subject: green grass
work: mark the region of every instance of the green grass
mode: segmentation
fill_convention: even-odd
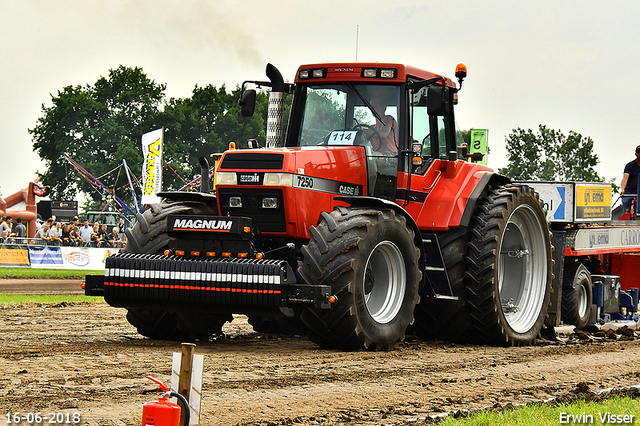
[[[83,279],[87,274],[103,275],[105,270],[86,270],[64,269],[49,269],[9,267],[0,267],[0,279],[36,279],[40,278],[44,279],[48,278],[61,279]]]
[[[604,416],[608,413],[613,416],[634,415],[632,424],[640,424],[640,400],[629,397],[616,396],[597,402],[586,402],[581,400],[566,404],[533,404],[512,409],[506,409],[501,412],[490,410],[485,411],[462,418],[447,417],[437,425],[442,426],[451,426],[455,425],[472,426],[500,426],[505,425],[531,426],[563,424],[621,424],[624,419],[620,417],[614,418],[617,422],[608,423],[606,418],[602,421],[600,415]],[[567,416],[583,416],[582,421],[576,417]],[[584,415],[593,416],[585,419]]]
[[[0,305],[15,305],[38,304],[52,304],[75,303],[104,303],[104,297],[97,297],[87,296],[80,294],[28,294],[6,293],[0,293]]]
[[[75,303],[104,303],[103,297],[95,297],[85,296],[81,294],[28,294],[0,293],[0,305],[48,304]],[[46,279],[50,278],[57,279],[84,279],[85,275],[89,274],[104,275],[104,270],[79,270],[55,269],[20,268],[0,267],[0,279]]]

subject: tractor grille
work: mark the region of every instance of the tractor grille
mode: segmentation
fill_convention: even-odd
[[[217,190],[221,207],[220,216],[241,216],[251,218],[253,227],[263,232],[286,232],[286,220],[285,216],[283,192],[281,189],[269,188],[221,188]],[[268,209],[262,208],[262,199],[266,197],[275,198],[279,201],[277,209]],[[239,208],[229,208],[229,198],[233,196],[241,197],[243,206]]]
[[[219,168],[225,170],[225,169],[246,170],[254,169],[258,170],[262,169],[277,170],[281,170],[283,166],[284,154],[264,153],[227,153]]]
[[[234,307],[250,308],[255,307],[265,308],[282,306],[286,301],[286,285],[293,274],[286,261],[276,260],[236,259],[227,258],[219,259],[201,259],[145,254],[121,253],[107,257],[105,266],[104,287],[104,298],[110,305],[128,308],[155,308],[170,309],[185,306],[196,309],[223,310]]]

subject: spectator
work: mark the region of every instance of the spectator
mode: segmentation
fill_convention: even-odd
[[[623,176],[621,184],[621,189],[620,193],[622,198],[623,213],[630,212],[631,210],[632,201],[635,199],[637,204],[638,184],[638,177],[640,174],[640,145],[638,145],[635,150],[635,156],[636,158],[625,165]]]
[[[101,247],[101,243],[102,243],[100,236],[100,232],[99,225],[98,223],[94,223],[92,230],[91,237],[91,246],[94,247]]]
[[[4,245],[5,243],[7,244],[11,242],[11,240],[9,236],[10,232],[10,230],[9,229],[5,229],[0,236],[1,241]]]
[[[100,229],[99,233],[100,239],[103,243],[107,241],[107,238],[109,234],[108,231],[108,226],[105,224],[103,224]]]
[[[27,243],[26,242],[26,227],[22,223],[22,219],[18,217],[16,221],[16,226],[13,228],[13,232],[9,235],[16,238],[15,239],[16,243],[21,244]]]
[[[91,241],[92,228],[89,226],[89,222],[88,219],[85,219],[82,227],[80,227],[78,232],[80,237],[81,238],[84,245],[88,245]]]
[[[61,245],[62,237],[62,225],[60,222],[56,222],[49,230],[48,235],[49,243],[53,245]]]
[[[120,238],[119,233],[119,229],[116,227],[114,227],[111,233],[107,236],[107,240],[110,246],[114,248],[118,248],[121,247],[123,242]]]
[[[8,229],[10,229],[9,226],[6,221],[5,216],[1,216],[3,217],[0,217],[0,237],[5,238],[1,236],[5,235],[4,234],[4,231]]]
[[[69,224],[65,224],[62,228],[61,241],[63,246],[70,246],[72,245],[71,238],[71,229],[72,225],[71,223]]]
[[[41,245],[45,245],[48,243],[49,239],[48,235],[49,229],[49,223],[45,222],[36,233],[35,237],[35,241],[36,243]]]
[[[4,231],[8,229],[10,234],[12,231],[12,217],[7,215],[4,223],[0,224],[0,230],[4,235]]]
[[[121,218],[122,219],[119,219],[118,227],[119,231],[119,237],[123,244],[125,243],[125,231],[126,227],[125,220]]]
[[[83,244],[84,242],[79,233],[79,227],[75,225],[74,224],[71,228],[70,233],[70,237],[71,245],[76,246],[84,245]]]

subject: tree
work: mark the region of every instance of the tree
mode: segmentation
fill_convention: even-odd
[[[211,154],[226,151],[230,142],[236,142],[238,147],[243,146],[247,139],[256,139],[263,147],[265,142],[265,122],[268,104],[268,95],[262,92],[257,93],[255,115],[249,118],[241,118],[240,107],[237,102],[241,95],[241,89],[238,87],[228,94],[224,85],[218,89],[214,86],[209,85],[205,87],[195,87],[190,98],[182,99],[171,99],[161,115],[161,123],[167,130],[165,138],[165,163],[182,176],[190,177],[200,174],[199,158],[203,156],[209,158]],[[176,189],[181,187],[183,182],[173,173],[165,173],[163,180],[164,186]]]
[[[51,198],[73,199],[78,192],[86,193],[97,203],[104,205],[103,193],[97,190],[80,174],[73,171],[70,165],[60,154],[65,152],[96,177],[102,176],[121,165],[124,158],[132,170],[142,170],[142,157],[140,151],[140,141],[143,134],[158,127],[159,110],[164,98],[165,85],[156,83],[148,78],[141,68],[130,68],[122,66],[110,71],[108,78],[102,77],[92,86],[67,86],[51,98],[53,105],[49,107],[42,106],[43,117],[39,118],[35,127],[29,131],[33,138],[34,148],[47,165],[46,172],[39,174],[44,184],[51,187]],[[104,184],[112,189],[127,182],[123,172],[116,178],[105,176]],[[130,202],[131,197],[127,189],[118,195]]]
[[[594,168],[599,162],[598,156],[593,153],[593,140],[589,137],[584,137],[580,134],[572,131],[566,136],[559,130],[550,129],[543,125],[539,125],[538,133],[534,134],[532,130],[515,129],[506,137],[509,165],[505,168],[500,168],[498,172],[516,180],[580,181],[585,182],[600,182],[604,179],[598,175]]]
[[[120,67],[110,71],[108,78],[102,77],[92,86],[67,86],[55,96],[51,95],[52,107],[42,106],[43,115],[29,131],[32,135],[34,149],[46,163],[47,169],[40,176],[44,184],[51,187],[51,198],[72,199],[80,192],[87,194],[92,198],[90,209],[102,209],[106,201],[104,191],[98,190],[62,157],[63,151],[100,180],[128,205],[132,206],[132,198],[125,174],[120,168],[123,158],[136,177],[141,174],[143,159],[141,151],[141,138],[143,134],[161,127],[166,128],[164,148],[163,190],[176,190],[200,174],[199,157],[225,151],[231,141],[245,143],[246,139],[255,138],[264,146],[268,96],[265,92],[258,92],[254,117],[242,119],[237,101],[241,93],[239,86],[229,94],[223,84],[218,90],[215,86],[195,87],[190,98],[165,100],[166,84],[158,84],[148,78],[141,68]]]

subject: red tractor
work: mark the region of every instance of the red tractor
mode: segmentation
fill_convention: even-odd
[[[200,193],[169,192],[158,194],[165,199],[138,216],[137,225],[127,232],[128,244],[122,253],[107,258],[105,277],[87,277],[87,294],[103,294],[107,303],[128,309],[128,320],[145,336],[163,339],[204,339],[217,332],[233,313],[245,313],[258,331],[304,332],[322,348],[387,350],[403,339],[408,328],[421,337],[504,345],[527,345],[541,333],[550,302],[552,278],[552,248],[548,222],[538,196],[529,186],[513,183],[485,166],[471,162],[456,127],[454,113],[459,87],[448,78],[410,66],[388,63],[335,63],[300,66],[293,84],[285,83],[275,66],[267,65],[268,82],[253,81],[242,84],[271,87],[266,148],[227,150],[218,163],[214,193],[205,179]],[[246,89],[241,101],[243,115],[252,115],[256,90]],[[288,123],[283,123],[283,97],[294,94]],[[456,71],[460,87],[467,71],[461,64]],[[208,162],[201,158],[202,176],[208,176]]]

